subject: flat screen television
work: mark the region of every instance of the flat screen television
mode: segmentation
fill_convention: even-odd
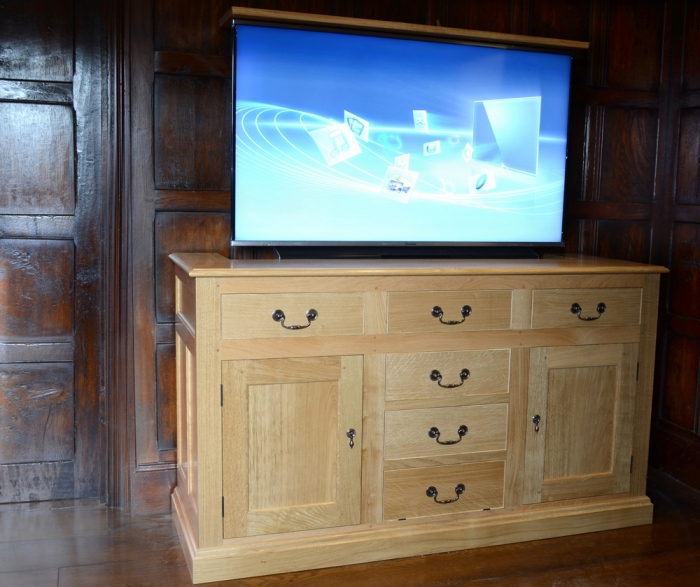
[[[561,245],[571,59],[570,55],[353,32],[297,28],[236,21],[233,26],[233,93],[232,246],[370,246],[379,247],[426,246]]]

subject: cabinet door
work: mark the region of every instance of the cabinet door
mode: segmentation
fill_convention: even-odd
[[[362,356],[255,360],[223,362],[222,375],[224,390],[223,426],[224,538],[247,536],[356,524],[360,522],[362,427]],[[347,432],[352,429],[356,433],[352,441]]]
[[[531,348],[524,482],[524,503],[535,503],[627,492],[629,488],[632,451],[634,401],[638,344],[619,344],[576,347]]]

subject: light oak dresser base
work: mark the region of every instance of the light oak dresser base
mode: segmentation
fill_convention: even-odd
[[[174,520],[193,582],[201,583],[401,558],[650,524],[654,507],[645,494],[659,279],[662,267],[591,258],[525,261],[231,261],[214,254],[171,255],[176,265],[178,457],[178,484],[171,499]],[[283,310],[290,331],[272,316]],[[304,318],[312,307],[319,316]]]

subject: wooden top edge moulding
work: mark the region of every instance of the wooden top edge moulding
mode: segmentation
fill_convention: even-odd
[[[418,275],[436,276],[459,275],[572,274],[594,274],[617,273],[648,274],[669,272],[664,267],[596,257],[568,255],[563,258],[541,259],[344,259],[280,260],[231,260],[214,253],[178,253],[170,255],[170,259],[192,277],[235,277],[330,276],[381,276]]]
[[[237,19],[248,21],[257,21],[308,26],[342,28],[398,34],[408,34],[412,36],[420,36],[494,45],[529,47],[569,51],[587,50],[590,44],[586,42],[483,31],[406,23],[292,12],[246,8],[236,6],[229,9],[221,18],[219,22],[222,27],[231,25],[232,20]]]

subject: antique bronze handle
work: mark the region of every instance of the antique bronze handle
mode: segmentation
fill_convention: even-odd
[[[461,483],[455,486],[456,497],[453,499],[439,500],[437,499],[438,493],[437,489],[433,486],[428,487],[426,491],[426,495],[433,498],[436,503],[441,504],[447,504],[452,503],[458,501],[460,495],[465,492],[465,486]]]
[[[459,438],[458,440],[440,441],[440,437],[441,433],[437,427],[431,427],[428,432],[428,436],[435,439],[438,444],[445,445],[451,445],[459,443],[462,439],[468,433],[468,429],[466,425],[460,425],[457,431]]]
[[[441,384],[442,376],[439,370],[432,370],[429,376],[431,381],[437,382],[440,387],[447,388],[454,388],[463,385],[464,381],[470,377],[470,372],[467,368],[460,370],[460,383],[450,384]]]
[[[443,309],[439,306],[434,306],[431,311],[432,316],[439,319],[440,323],[448,325],[455,325],[463,323],[466,319],[472,312],[472,308],[468,305],[464,305],[461,309],[462,320],[458,321],[443,321]]]
[[[286,329],[293,330],[297,330],[307,328],[312,324],[310,323],[318,318],[318,312],[314,309],[307,310],[306,317],[308,321],[307,325],[295,325],[287,326],[284,324],[285,318],[285,313],[279,309],[274,311],[272,315],[272,319],[276,322],[280,322],[282,327]]]
[[[599,319],[606,310],[606,304],[601,302],[597,305],[596,310],[598,312],[598,316],[594,316],[582,317],[581,314],[582,310],[581,306],[577,303],[572,304],[570,309],[572,313],[577,315],[580,320],[586,321],[590,321]]]

